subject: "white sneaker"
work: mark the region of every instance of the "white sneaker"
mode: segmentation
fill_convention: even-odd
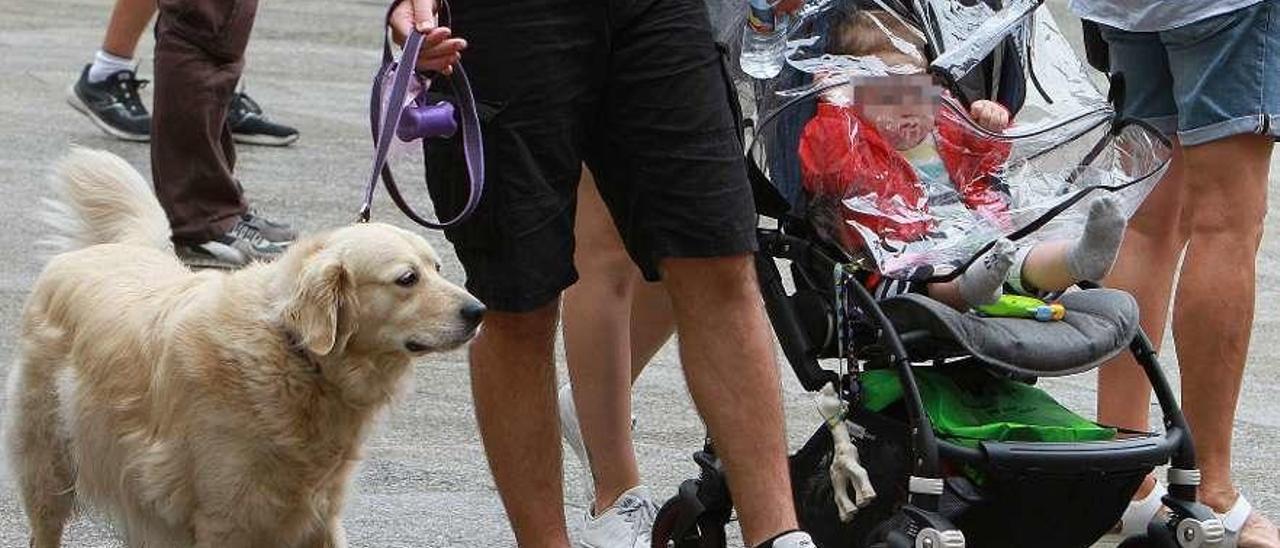
[[[652,529],[658,509],[646,487],[638,486],[625,492],[607,509],[598,516],[593,516],[589,507],[585,512],[584,522],[578,546],[582,548],[649,548],[651,544]]]
[[[795,531],[776,538],[768,545],[772,548],[817,548],[808,534],[800,531]]]

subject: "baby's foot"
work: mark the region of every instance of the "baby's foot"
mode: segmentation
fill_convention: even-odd
[[[1015,245],[1012,241],[1002,238],[996,242],[990,251],[965,270],[958,280],[958,289],[962,299],[971,307],[993,304],[1001,297],[1003,284],[1014,261]]]
[[[1119,203],[1114,197],[1104,196],[1092,202],[1083,233],[1075,246],[1068,252],[1067,265],[1070,274],[1078,280],[1098,281],[1107,275],[1114,263],[1123,239],[1126,221]]]

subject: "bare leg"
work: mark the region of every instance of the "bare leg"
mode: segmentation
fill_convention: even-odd
[[[646,282],[638,278],[634,284],[631,308],[631,372],[633,384],[653,357],[674,334],[675,324],[670,299],[665,288],[659,283]]]
[[[1139,306],[1141,328],[1150,338],[1158,351],[1162,343],[1167,323],[1175,271],[1189,235],[1189,226],[1184,218],[1183,211],[1187,200],[1182,149],[1175,144],[1170,169],[1129,222],[1118,259],[1106,281],[1107,285],[1127,291],[1134,296]],[[1144,372],[1129,353],[1122,353],[1100,368],[1098,379],[1098,416],[1101,423],[1137,430],[1148,430],[1151,388]],[[1136,494],[1136,498],[1144,498],[1155,485],[1154,478],[1149,478]]]
[[[1133,295],[1139,304],[1141,327],[1159,351],[1166,328],[1174,278],[1180,257],[1189,237],[1189,225],[1183,217],[1187,196],[1182,148],[1175,145],[1171,166],[1165,177],[1130,220],[1117,262],[1106,281],[1109,286],[1124,290]],[[1098,381],[1098,413],[1100,421],[1111,425],[1138,430],[1147,430],[1151,388],[1142,369],[1129,353],[1122,353],[1101,368]]]
[[[116,0],[103,41],[102,50],[110,54],[124,58],[134,58],[136,47],[142,35],[147,29],[152,18],[156,11],[156,0]]]
[[[1068,252],[1075,245],[1073,240],[1055,240],[1037,244],[1028,252],[1026,258],[1022,264],[1022,279],[1025,284],[1043,292],[1062,291],[1069,287],[1078,281],[1067,271],[1066,265]]]
[[[580,275],[580,280],[564,292],[563,327],[568,370],[572,386],[588,388],[573,390],[573,396],[584,445],[587,449],[595,491],[594,510],[598,512],[610,506],[620,495],[640,483],[630,430],[632,369],[632,356],[630,336],[633,287],[640,282],[640,274],[627,254],[589,172],[585,171],[579,188],[575,230],[575,266]]]
[[[1105,277],[1114,265],[1123,239],[1126,221],[1118,201],[1111,197],[1104,197],[1095,200],[1089,204],[1089,210],[1082,234],[1076,239],[1058,240],[1039,243],[1028,249],[1022,264],[1018,265],[1022,288],[1029,291],[1048,292],[1062,291],[1083,280],[1097,281]]]
[[[1251,332],[1254,311],[1256,255],[1261,239],[1266,207],[1271,138],[1253,135],[1242,135],[1184,149],[1188,187],[1192,197],[1191,234],[1175,299],[1173,327],[1182,374],[1183,408],[1194,436],[1199,468],[1204,473],[1200,491],[1203,501],[1220,512],[1227,510],[1238,496],[1231,481],[1231,444],[1233,424]]]
[[[722,458],[741,521],[745,545],[754,546],[779,533],[797,527],[789,481],[777,366],[769,327],[766,321],[750,255],[714,258],[669,258],[660,263],[675,314],[681,355],[688,386]]]
[[[554,337],[559,303],[553,302],[535,311],[516,314],[489,311],[485,318],[485,325],[470,348],[472,390],[480,432],[490,466],[519,546],[526,548],[568,547],[563,508],[559,424],[555,409]]]

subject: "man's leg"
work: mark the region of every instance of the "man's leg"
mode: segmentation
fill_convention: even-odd
[[[1184,149],[1187,182],[1191,198],[1191,234],[1175,299],[1173,327],[1182,375],[1183,408],[1194,437],[1199,467],[1203,473],[1200,491],[1202,500],[1219,512],[1229,509],[1237,495],[1231,480],[1231,444],[1234,418],[1249,344],[1254,313],[1256,256],[1262,234],[1266,208],[1269,161],[1273,146],[1270,136],[1239,135]]]
[[[116,0],[102,44],[102,51],[120,58],[129,59],[133,58],[139,40],[156,11],[156,0]]]
[[[519,546],[525,548],[568,546],[563,507],[559,424],[556,413],[554,339],[559,304],[558,300],[531,312],[523,313],[490,312],[486,314],[484,327],[471,346],[471,382],[478,423],[489,464]]]
[[[225,234],[247,210],[240,188],[233,175],[235,153],[227,121],[227,110],[243,67],[243,56],[256,11],[256,0],[229,2],[221,0],[160,0],[155,57],[155,80],[152,151],[153,176],[158,196],[170,220],[176,241],[190,243],[207,242]],[[225,24],[217,28],[213,19],[225,20]],[[189,3],[204,3],[208,6],[192,7]],[[239,5],[230,16],[226,12]]]
[[[747,546],[754,546],[797,525],[789,480],[779,379],[772,340],[750,255],[712,258],[667,258],[660,263],[664,282],[669,292],[676,319],[679,347],[687,382],[695,403],[708,428],[726,470]]]

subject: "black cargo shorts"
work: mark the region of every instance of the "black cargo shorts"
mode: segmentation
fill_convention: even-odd
[[[452,29],[470,43],[462,58],[480,106],[487,173],[485,193],[473,217],[446,232],[466,270],[468,289],[493,310],[525,312],[549,303],[578,278],[573,265],[575,197],[583,162],[590,168],[629,253],[649,281],[659,279],[658,263],[664,258],[733,256],[754,251],[756,218],[724,66],[702,0],[466,0],[453,3]],[[459,140],[429,142],[427,149],[431,194],[441,218],[457,210],[466,199],[467,183]]]

